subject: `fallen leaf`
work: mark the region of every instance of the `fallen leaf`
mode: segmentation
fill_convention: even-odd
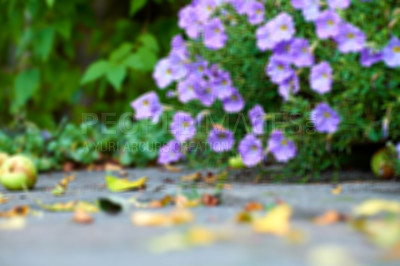
[[[217,239],[217,235],[213,232],[210,230],[203,227],[193,227],[188,230],[187,235],[188,240],[190,244],[195,245],[209,245],[213,243]]]
[[[400,212],[400,203],[396,201],[392,201],[380,199],[371,199],[373,200],[369,200],[365,201],[359,205],[354,208],[353,213],[357,216],[373,216],[382,212],[386,212],[395,214],[399,214]]]
[[[390,248],[395,246],[400,243],[400,221],[393,219],[389,220],[370,220],[365,222],[364,230],[363,231],[367,236],[370,241],[376,245],[385,248]]]
[[[187,175],[182,176],[181,179],[182,182],[197,182],[201,181],[202,177],[202,174],[199,172],[195,172],[197,173],[194,173]]]
[[[177,195],[175,198],[175,205],[179,208],[191,208],[196,207],[199,205],[200,201],[199,199],[188,199],[186,196],[182,195]]]
[[[345,220],[345,216],[341,214],[334,210],[329,210],[322,214],[322,215],[315,218],[313,220],[314,223],[321,226],[333,224],[338,222],[341,221]]]
[[[0,204],[3,204],[8,202],[8,198],[4,196],[0,193]]]
[[[0,217],[5,218],[23,217],[27,216],[29,212],[30,209],[29,206],[25,205],[21,205],[23,206],[19,206],[13,207],[13,208],[9,210],[4,212],[0,212]]]
[[[228,175],[227,171],[224,171],[218,174],[214,174],[210,172],[204,177],[203,176],[203,181],[209,184],[215,184],[215,183],[220,181],[224,181],[226,180]]]
[[[167,195],[162,198],[163,199],[158,200],[154,200],[149,203],[149,207],[152,208],[160,208],[164,207],[168,205],[172,202],[172,197],[169,195]]]
[[[236,222],[239,223],[251,223],[253,219],[252,214],[247,211],[243,211],[239,212],[236,216]]]
[[[331,191],[331,192],[333,195],[337,195],[341,194],[342,190],[342,186],[340,184],[335,187],[337,188],[333,188]]]
[[[62,166],[63,171],[67,173],[71,172],[74,168],[74,164],[71,162],[65,162]]]
[[[71,212],[77,210],[77,209],[86,211],[87,212],[91,212],[93,213],[98,212],[98,207],[95,205],[91,203],[83,201],[76,201],[62,202],[51,204],[44,204],[39,200],[35,200],[36,204],[38,204],[42,209],[53,212]]]
[[[87,211],[77,209],[74,213],[73,220],[74,222],[82,224],[89,224],[93,223],[93,219]]]
[[[334,245],[324,245],[316,247],[310,250],[308,257],[309,265],[314,266],[358,266],[360,265],[352,256],[347,250],[340,246]]]
[[[146,226],[169,226],[182,224],[191,222],[195,219],[192,213],[185,209],[178,209],[168,214],[161,213],[147,212],[137,212],[132,215],[132,222],[134,225],[143,227]]]
[[[218,195],[211,195],[206,193],[205,195],[204,193],[201,199],[201,203],[206,206],[213,207],[219,205],[220,205],[220,196]]]
[[[291,207],[285,204],[282,204],[275,207],[268,212],[264,217],[253,220],[252,225],[254,231],[258,233],[268,233],[278,235],[284,235],[288,233],[290,228],[289,219],[291,215],[292,211]]]
[[[292,244],[297,245],[306,243],[308,239],[308,235],[304,231],[297,229],[291,229],[286,236],[286,241],[290,244]]]
[[[68,185],[71,181],[75,180],[75,176],[73,175],[69,175],[71,176],[65,177],[60,181],[60,182],[56,184],[55,188],[51,191],[52,194],[56,196],[60,196],[66,193],[68,186]]]
[[[26,226],[26,219],[21,217],[15,217],[10,219],[4,220],[0,220],[0,230],[21,230],[25,228]]]
[[[392,248],[385,252],[385,253],[382,258],[383,260],[390,261],[400,260],[400,242],[397,244]]]
[[[245,209],[247,211],[260,211],[264,210],[264,206],[260,203],[256,202],[250,202],[246,204]]]
[[[163,165],[166,170],[170,172],[177,173],[182,171],[182,168],[176,167],[169,164],[165,164]]]
[[[147,177],[142,177],[134,181],[130,181],[125,179],[120,179],[120,178],[109,175],[107,175],[105,179],[106,179],[106,184],[109,190],[113,192],[122,192],[132,190],[141,189],[145,187],[147,179]]]
[[[121,171],[123,169],[122,166],[119,165],[114,163],[107,162],[104,166],[104,170],[107,171],[112,172],[116,171],[115,172]]]

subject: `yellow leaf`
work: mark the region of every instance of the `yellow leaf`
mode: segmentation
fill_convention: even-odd
[[[51,192],[53,195],[58,196],[65,194],[67,190],[68,186],[71,181],[75,180],[75,176],[73,175],[72,175],[68,177],[64,177],[55,187]]]
[[[98,207],[95,205],[91,203],[84,201],[78,201],[80,202],[75,201],[71,201],[63,203],[63,202],[56,203],[52,204],[43,204],[41,201],[37,200],[35,202],[43,209],[48,211],[55,212],[71,212],[77,210],[82,210],[88,212],[95,213],[99,211]]]
[[[30,210],[30,208],[26,205],[22,205],[24,206],[17,206],[5,212],[0,212],[0,217],[6,218],[23,217],[27,216]]]
[[[215,233],[208,229],[203,227],[194,227],[190,229],[189,229],[187,233],[187,238],[189,242],[193,245],[209,245],[216,241],[217,237]]]
[[[137,212],[132,215],[132,223],[138,226],[166,226],[177,225],[191,222],[195,219],[192,213],[184,209],[178,209],[168,214],[151,212]]]
[[[21,217],[14,217],[14,218],[0,221],[0,230],[21,230],[25,228],[26,226],[26,219]]]
[[[122,192],[131,190],[140,189],[144,187],[146,183],[147,179],[147,177],[143,177],[138,179],[134,181],[130,181],[125,179],[120,179],[120,178],[109,175],[107,175],[106,178],[106,184],[109,190],[113,192]]]
[[[371,199],[373,200],[369,200],[365,201],[359,205],[354,208],[353,213],[358,216],[373,216],[382,212],[387,212],[391,213],[398,214],[400,213],[400,203],[396,201],[391,201],[379,199]]]
[[[364,231],[367,235],[370,241],[376,245],[386,248],[392,247],[400,243],[400,222],[397,220],[372,220],[365,223]]]
[[[284,235],[288,233],[290,228],[289,219],[292,212],[291,207],[285,204],[281,204],[269,211],[264,217],[253,220],[252,225],[254,231],[258,233],[268,233],[278,235]]]
[[[342,187],[339,183],[336,188],[332,189],[332,191],[331,191],[333,195],[339,195],[342,191]]]
[[[8,198],[4,196],[0,193],[0,204],[3,204],[8,202]]]
[[[169,164],[164,164],[165,169],[171,172],[176,173],[181,172],[182,170],[182,168],[176,167]]]

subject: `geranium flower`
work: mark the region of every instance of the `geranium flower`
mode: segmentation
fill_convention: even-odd
[[[293,73],[293,69],[291,68],[289,63],[280,60],[273,56],[271,56],[268,64],[266,68],[266,74],[270,77],[271,81],[277,84],[279,84],[290,77]]]
[[[254,0],[252,1],[251,1],[249,5],[246,13],[247,13],[248,20],[250,24],[254,25],[259,24],[262,22],[263,22],[265,15],[265,11],[264,4],[263,4],[259,2]]]
[[[209,82],[207,82],[202,79],[200,79],[197,85],[197,86],[194,87],[197,97],[203,105],[208,107],[212,105],[216,99],[215,94],[213,90],[212,84]]]
[[[239,153],[240,154],[244,164],[249,167],[251,167],[257,165],[263,158],[263,150],[261,141],[258,139],[252,134],[248,134],[240,141],[238,149]]]
[[[276,42],[278,42],[292,39],[293,36],[295,32],[294,22],[292,17],[288,14],[284,12],[282,12],[275,17],[267,23],[273,25],[270,27],[274,30],[271,33],[271,38]]]
[[[150,92],[141,96],[131,103],[132,108],[135,110],[135,118],[139,120],[144,119],[148,119],[148,118],[152,119],[152,123],[156,123],[160,120],[159,119],[163,112],[163,109],[158,97],[156,93],[154,92]]]
[[[338,114],[327,104],[323,102],[319,104],[312,110],[311,115],[311,120],[316,128],[317,131],[323,133],[332,133],[336,132],[341,121],[341,120]]]
[[[183,80],[179,82],[177,88],[178,94],[178,98],[182,103],[186,103],[192,100],[197,98],[197,95],[195,91],[195,87],[199,86],[199,80],[200,80],[197,76],[193,75],[190,75]]]
[[[170,131],[177,141],[182,142],[186,141],[194,137],[195,133],[196,133],[195,122],[191,115],[185,112],[179,111],[177,112],[176,112],[173,118],[172,122],[170,126]]]
[[[261,51],[265,51],[271,49],[273,49],[278,42],[272,39],[273,25],[270,23],[266,23],[266,24],[260,27],[256,30],[256,36],[257,46]]]
[[[286,138],[282,132],[282,131],[278,130],[274,130],[271,134],[269,139],[268,142],[268,151],[272,153],[277,161],[282,162],[286,162],[295,157],[296,155],[297,150],[295,145],[294,142]]]
[[[217,18],[214,18],[205,24],[204,29],[204,45],[208,48],[213,50],[217,50],[224,47],[226,42],[228,38],[225,32],[221,19]]]
[[[232,92],[230,96],[223,99],[222,101],[223,105],[223,109],[228,113],[236,113],[242,110],[245,104],[243,99],[241,95],[237,90],[236,88],[232,88]]]
[[[342,21],[342,20],[338,14],[331,10],[326,10],[322,12],[321,12],[318,17],[315,21],[316,28],[316,32],[319,38],[322,39],[327,39],[327,38],[336,36],[339,32],[339,27]]]
[[[366,48],[361,51],[361,55],[360,62],[362,66],[369,67],[378,62],[382,60],[383,56],[382,52],[378,51],[375,51],[369,48]]]
[[[395,37],[392,37],[388,44],[383,50],[383,59],[387,66],[395,68],[400,66],[400,39]]]
[[[161,147],[159,151],[158,163],[161,164],[167,164],[179,161],[183,155],[182,156],[181,150],[180,143],[174,140],[168,142],[165,146]]]
[[[252,127],[252,133],[256,135],[260,135],[264,133],[265,117],[265,113],[263,109],[260,105],[255,105],[249,112],[249,116]]]
[[[340,27],[338,35],[335,36],[335,40],[338,44],[339,51],[343,53],[355,52],[359,52],[360,51],[364,48],[365,44],[366,38],[365,34],[358,28],[348,23],[343,23]]]
[[[332,69],[328,62],[324,61],[312,67],[311,71],[311,75],[310,79],[311,83],[311,87],[312,89],[320,94],[324,94],[330,91],[331,90],[332,82]]]
[[[234,144],[234,140],[233,133],[230,131],[226,129],[218,128],[213,128],[210,132],[208,138],[208,142],[210,146],[213,151],[219,153],[231,150]]]
[[[298,67],[305,67],[312,66],[314,62],[314,58],[313,54],[312,54],[309,46],[309,42],[307,39],[299,38],[294,38],[291,44],[292,62]]]

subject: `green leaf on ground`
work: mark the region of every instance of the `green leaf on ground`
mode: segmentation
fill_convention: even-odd
[[[134,181],[130,181],[126,179],[123,179],[109,175],[108,174],[105,178],[108,189],[113,192],[122,192],[126,191],[139,189],[144,187],[146,185],[147,177],[142,177]]]

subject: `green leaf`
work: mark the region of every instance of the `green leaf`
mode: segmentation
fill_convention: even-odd
[[[54,28],[50,27],[41,30],[37,32],[34,41],[34,51],[36,56],[42,59],[42,61],[47,61],[47,60],[49,56],[53,45],[54,39],[54,32],[55,34]]]
[[[116,90],[119,91],[121,87],[122,83],[125,78],[126,74],[126,70],[125,66],[121,65],[117,65],[119,66],[114,66],[109,69],[106,75],[107,77],[107,79]]]
[[[130,9],[130,16],[134,16],[138,11],[144,7],[147,1],[148,0],[131,0]]]
[[[12,112],[14,113],[28,101],[33,95],[35,91],[39,86],[40,82],[40,73],[38,69],[30,69],[20,73],[16,79],[14,86],[14,100],[12,103]]]
[[[142,70],[144,69],[144,65],[141,61],[141,57],[136,53],[134,53],[127,57],[125,61],[124,60],[124,65],[131,68],[135,70]]]
[[[98,79],[107,73],[110,67],[108,61],[103,60],[99,60],[91,64],[86,71],[81,81],[82,86],[83,85],[96,80]]]
[[[114,62],[118,62],[125,58],[128,56],[133,48],[133,45],[129,43],[124,43],[117,49],[112,52],[110,56],[110,61]]]
[[[151,71],[157,62],[158,58],[154,51],[151,50],[146,47],[142,47],[137,50],[137,54],[139,55],[140,60],[143,65],[143,70],[147,71]]]
[[[146,34],[142,34],[139,38],[140,42],[147,48],[154,51],[154,52],[158,52],[159,50],[159,46],[157,40],[153,35],[149,33],[144,33]]]
[[[147,177],[142,177],[134,181],[130,181],[125,179],[123,179],[109,175],[108,174],[105,178],[106,182],[106,185],[110,191],[115,192],[120,192],[139,189],[144,187],[145,186],[147,181]]]
[[[51,8],[54,6],[56,0],[46,0],[47,5],[50,9]]]

